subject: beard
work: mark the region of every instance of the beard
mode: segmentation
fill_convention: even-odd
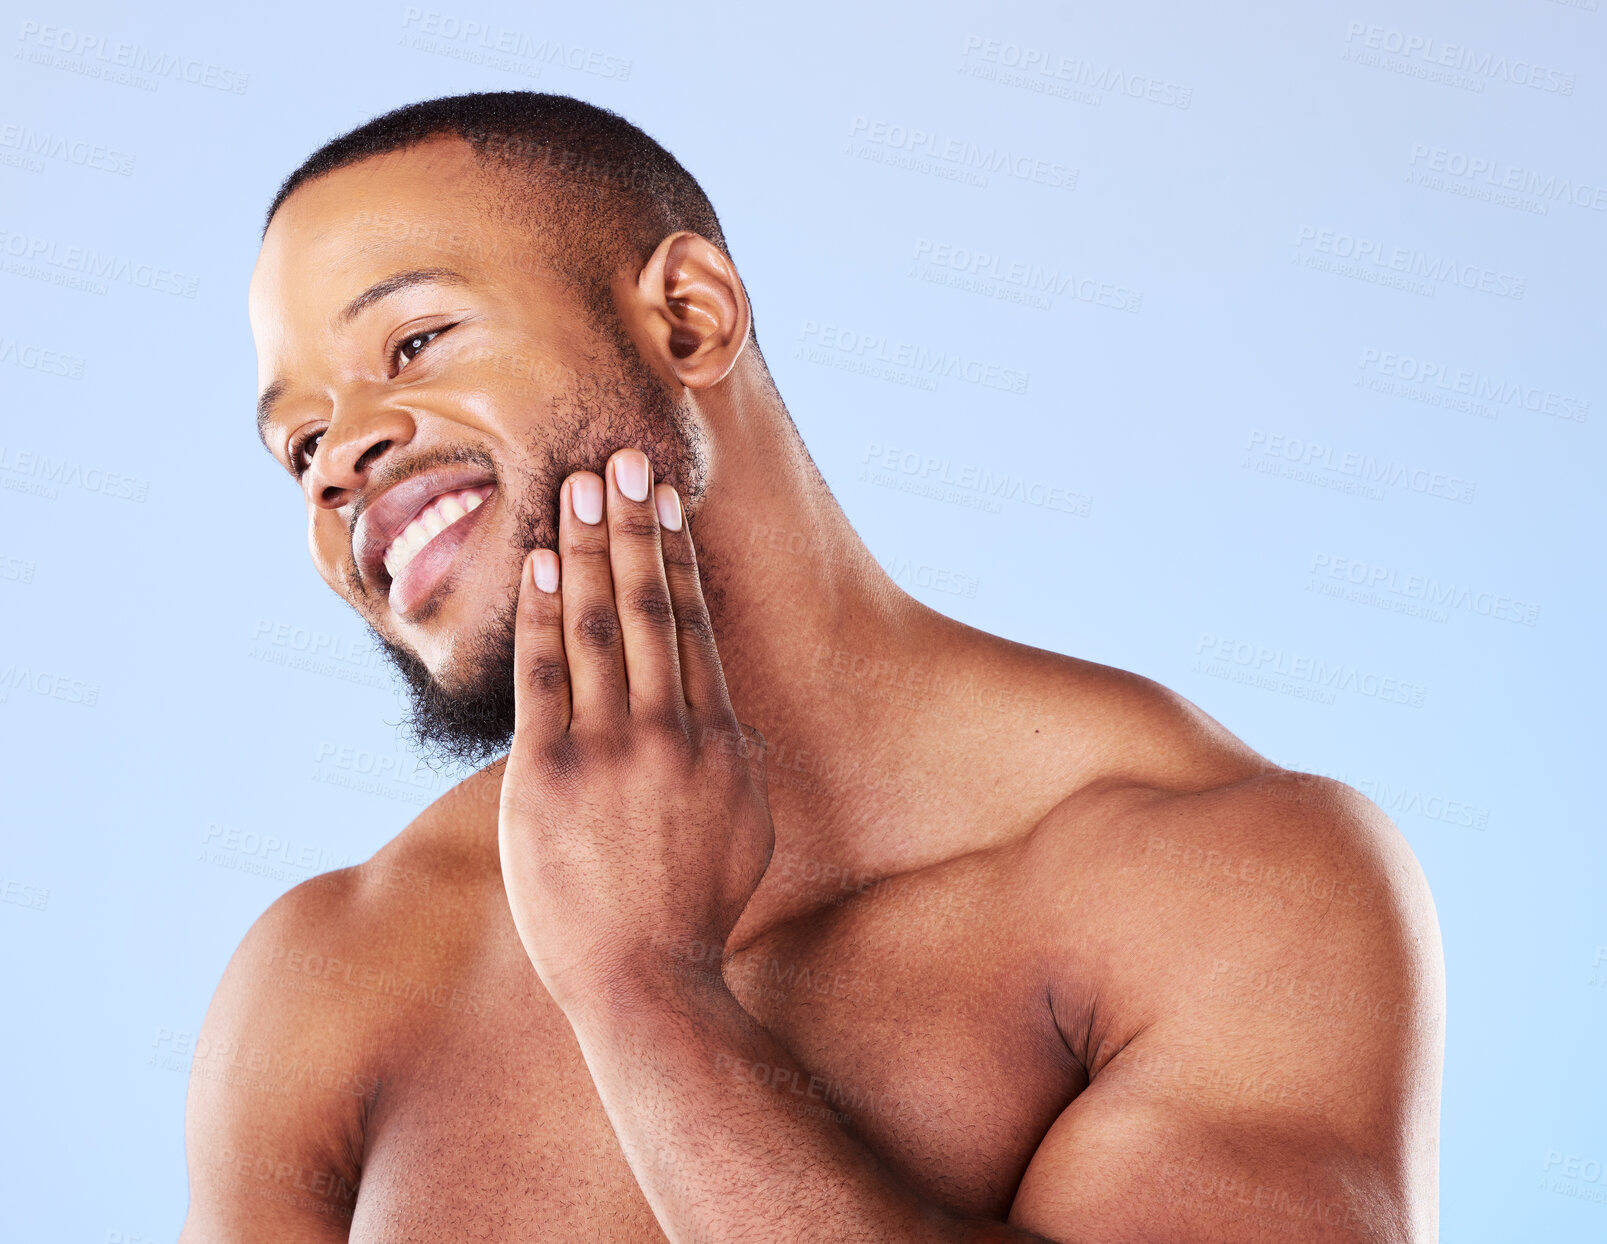
[[[648,455],[656,481],[671,483],[678,491],[690,519],[706,487],[707,463],[702,434],[689,410],[649,371],[627,340],[616,341],[614,365],[584,377],[574,390],[555,395],[521,462],[515,466],[521,483],[514,513],[516,568],[532,548],[558,549],[558,507],[561,484],[573,471],[588,470],[602,474],[609,456],[622,447],[637,447]],[[408,710],[400,729],[428,760],[478,766],[508,751],[515,727],[514,663],[519,570],[502,600],[487,603],[484,624],[475,632],[455,635],[450,668],[439,677],[412,651],[369,628],[374,642],[395,668],[407,692]],[[715,604],[705,583],[706,598],[712,614]]]

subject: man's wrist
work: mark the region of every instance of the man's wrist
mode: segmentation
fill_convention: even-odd
[[[619,1027],[639,1028],[662,1020],[681,1021],[740,1007],[724,981],[720,968],[721,957],[716,951],[706,955],[690,956],[656,950],[617,962],[604,972],[599,972],[560,1003],[572,1022],[603,1030]]]

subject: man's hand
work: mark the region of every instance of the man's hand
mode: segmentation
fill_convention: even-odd
[[[763,875],[774,844],[764,784],[763,744],[744,735],[731,707],[698,575],[691,536],[674,488],[654,482],[646,455],[629,448],[613,455],[602,478],[586,471],[571,476],[560,493],[559,551],[534,550],[521,574],[516,635],[516,734],[503,779],[499,826],[502,875],[519,937],[547,989],[565,1011],[631,1004],[673,983],[675,950],[694,943],[721,948]]]

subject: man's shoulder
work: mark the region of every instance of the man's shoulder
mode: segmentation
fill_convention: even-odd
[[[1156,982],[1161,961],[1187,959],[1189,971],[1231,973],[1233,963],[1275,954],[1277,946],[1302,943],[1343,949],[1351,962],[1391,960],[1394,972],[1432,989],[1438,970],[1438,931],[1427,883],[1407,842],[1387,815],[1361,793],[1334,779],[1283,769],[1262,757],[1184,697],[1145,677],[1086,662],[1067,662],[1056,675],[1065,685],[1067,746],[1080,754],[1076,781],[1021,842],[1022,874],[1041,890],[1042,909],[1098,912],[1096,936],[1080,920],[1067,925],[1091,954],[1094,942],[1108,947],[1107,964],[1127,962]]]
[[[448,973],[482,931],[475,916],[486,908],[496,877],[496,797],[500,774],[483,771],[452,787],[364,862],[307,878],[280,896],[254,921],[235,954],[230,970],[261,990],[271,984],[299,999],[299,1006],[352,1016],[387,1011],[366,996],[392,988],[399,977]]]
[[[1265,762],[1254,771],[1219,780],[1203,773],[1196,782],[1149,782],[1121,774],[1095,780],[1066,798],[1032,829],[1033,848],[1110,883],[1120,877],[1158,893],[1190,896],[1208,904],[1221,900],[1278,910],[1367,908],[1423,896],[1421,871],[1402,834],[1385,813],[1354,788],[1328,777],[1287,770]]]
[[[1112,1025],[1096,1045],[1113,1052],[1145,1028],[1170,1029],[1182,1024],[1201,1034],[1274,1024],[1292,1032],[1313,1024],[1351,1028],[1360,1038],[1381,1023],[1432,1041],[1443,1023],[1443,969],[1437,920],[1426,880],[1408,845],[1388,817],[1361,794],[1336,780],[1269,767],[1257,774],[1191,791],[1114,781],[1082,791],[1045,816],[1023,844],[1023,869],[1043,944],[1060,968],[1058,996],[1066,1010],[1091,1017],[1098,1008]]]
[[[1221,783],[1261,770],[1268,762],[1203,710],[1158,681],[1125,669],[1036,647],[946,620],[949,629],[934,647],[951,654],[945,688],[971,691],[970,699],[981,711],[970,714],[978,730],[995,739],[1012,738],[1008,759],[1027,748],[1035,766],[1045,766],[1054,774],[1050,790],[1064,797],[1096,783],[1124,782],[1181,789]]]
[[[1184,697],[1148,679],[1105,667],[1083,668],[1074,676],[1097,691],[1103,703],[1078,746],[1085,755],[1075,786],[1029,831],[1026,850],[1106,886],[1137,887],[1185,915],[1224,908],[1257,909],[1262,920],[1279,911],[1296,920],[1313,911],[1393,907],[1415,909],[1428,900],[1422,873],[1402,834],[1386,814],[1358,790],[1332,778],[1285,769],[1259,755]]]
[[[1093,825],[1117,836],[1169,824],[1204,841],[1216,833],[1229,842],[1249,835],[1267,849],[1306,849],[1321,841],[1336,850],[1369,851],[1387,842],[1404,845],[1391,820],[1368,799],[1340,781],[1283,768],[1264,757],[1185,696],[1148,677],[1116,667],[1030,649],[1035,703],[1058,747],[1075,762],[1059,801],[1033,832],[1050,837],[1078,825],[1080,841]]]
[[[452,907],[464,912],[473,900],[501,887],[497,834],[502,765],[501,760],[456,783],[363,863],[347,871],[341,882],[349,909],[360,918],[415,924],[422,908]]]
[[[474,961],[490,892],[464,816],[481,801],[483,790],[470,788],[437,801],[366,862],[309,878],[280,896],[252,922],[227,964],[207,1011],[195,1049],[186,1113],[193,1191],[191,1233],[222,1239],[230,1213],[263,1214],[250,1175],[260,1168],[294,1173],[297,1188],[311,1188],[293,1207],[350,1218],[352,1193],[358,1184],[369,1117],[428,1026],[488,1011],[495,996]],[[490,815],[490,848],[495,851],[495,810]]]

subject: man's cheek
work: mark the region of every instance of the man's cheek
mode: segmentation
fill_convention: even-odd
[[[317,510],[309,526],[309,547],[313,562],[320,576],[331,589],[361,611],[358,595],[360,579],[351,548],[348,530],[333,511]]]

